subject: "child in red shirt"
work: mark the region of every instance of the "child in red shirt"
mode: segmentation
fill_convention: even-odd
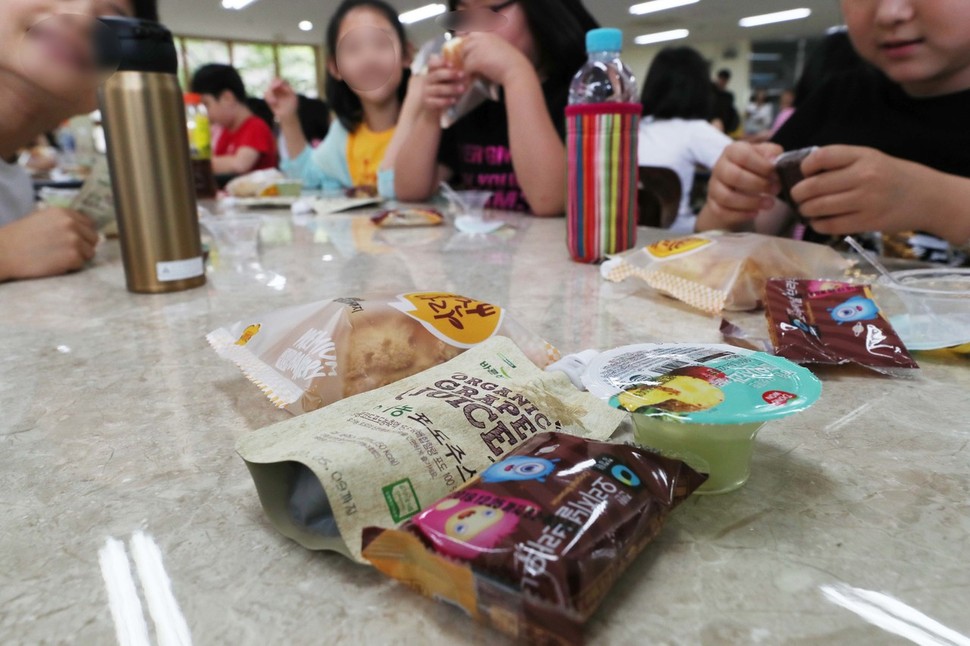
[[[269,126],[252,112],[246,104],[246,96],[243,83],[237,71],[231,65],[211,64],[199,68],[194,75],[191,84],[192,91],[201,95],[211,122],[222,127],[222,132],[216,143],[212,163],[215,174],[241,174],[256,170],[277,167],[278,161],[275,137]]]

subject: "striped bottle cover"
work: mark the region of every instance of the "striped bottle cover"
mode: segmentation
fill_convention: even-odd
[[[566,108],[567,132],[567,245],[573,260],[592,263],[602,261],[606,256],[632,248],[635,244],[638,215],[637,185],[638,181],[637,148],[638,124],[642,107],[637,103],[598,103],[571,105]]]

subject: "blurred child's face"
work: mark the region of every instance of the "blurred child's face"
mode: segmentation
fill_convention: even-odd
[[[950,93],[970,88],[970,0],[841,0],[842,9],[851,40],[859,54],[901,85],[908,94],[915,96],[931,96]]]
[[[225,90],[217,97],[211,94],[202,94],[201,99],[210,122],[223,127],[230,127],[234,122],[236,114],[235,107],[239,105],[238,101],[231,91]]]
[[[528,25],[525,13],[518,1],[500,0],[460,0],[455,6],[457,10],[486,9],[491,9],[505,18],[496,29],[491,32],[513,45],[527,57],[534,65],[538,63],[539,57],[535,42]]]
[[[396,31],[384,15],[376,10],[365,7],[359,7],[348,12],[342,21],[337,35],[336,59],[330,62],[330,73],[347,84],[362,101],[381,103],[395,96],[402,80],[404,67],[407,63]]]
[[[91,111],[96,105],[95,87],[101,79],[95,64],[93,45],[93,34],[98,25],[94,19],[99,16],[112,15],[134,15],[131,0],[0,0],[0,70],[19,78],[37,90],[44,99],[53,99],[58,103],[76,106],[76,112]]]

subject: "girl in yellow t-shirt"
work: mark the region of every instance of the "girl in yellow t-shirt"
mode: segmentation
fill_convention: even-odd
[[[337,9],[328,25],[326,95],[338,120],[331,125],[323,142],[314,150],[308,146],[297,117],[298,98],[289,84],[279,79],[273,81],[265,98],[280,125],[289,159],[280,166],[288,176],[303,180],[305,189],[341,190],[351,188],[376,189],[383,197],[393,197],[393,171],[380,170],[395,130],[410,75],[405,32],[395,9],[381,0],[345,0]]]

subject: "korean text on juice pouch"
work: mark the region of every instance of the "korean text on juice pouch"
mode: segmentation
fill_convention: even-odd
[[[516,345],[504,337],[494,337],[448,362],[389,385],[339,401],[324,408],[250,433],[238,442],[237,449],[248,465],[263,506],[274,525],[284,534],[311,549],[333,549],[360,561],[361,532],[365,526],[393,527],[476,476],[537,433],[554,430],[597,439],[609,438],[625,416],[592,396],[576,389],[563,373],[540,371]]]
[[[681,462],[634,447],[587,440],[559,433],[544,433],[537,436],[395,530],[365,529],[363,553],[379,570],[429,596],[456,604],[477,620],[485,622],[524,642],[542,644],[581,644],[583,626],[627,567],[659,532],[671,510],[691,494],[705,478]]]

